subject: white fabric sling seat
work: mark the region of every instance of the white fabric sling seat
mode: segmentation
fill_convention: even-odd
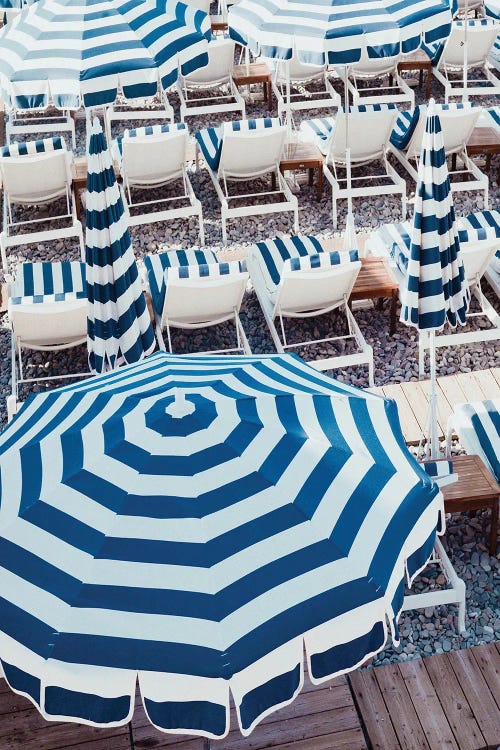
[[[478,229],[482,228],[486,230],[493,231],[498,241],[496,246],[496,250],[485,272],[485,276],[491,286],[500,300],[500,211],[496,210],[487,210],[473,213],[463,218],[458,219],[458,226],[462,229]]]
[[[500,94],[500,81],[493,72],[487,59],[491,54],[500,30],[500,23],[492,19],[469,19],[467,31],[467,96],[488,96]],[[462,20],[453,22],[450,35],[444,43],[437,43],[423,47],[433,62],[433,75],[438,79],[445,89],[445,102],[448,103],[450,97],[464,97],[464,59],[465,25]],[[476,75],[472,78],[468,77],[469,71],[473,70],[482,74],[480,78]]]
[[[210,41],[207,48],[208,58],[208,64],[186,75],[180,75],[177,81],[177,90],[180,100],[180,117],[183,122],[187,116],[201,115],[214,113],[239,112],[241,117],[245,119],[245,102],[231,76],[234,64],[235,42],[229,38],[217,37]]]
[[[369,383],[373,386],[373,348],[367,344],[348,305],[349,298],[361,267],[357,251],[343,252],[325,252],[317,238],[308,236],[293,236],[295,237],[272,239],[258,243],[250,250],[247,263],[253,285],[278,353],[289,349],[340,341],[355,340],[359,352],[313,360],[309,363],[320,370],[327,370],[367,364],[369,369]],[[289,344],[286,337],[284,318],[305,318],[318,316],[336,310],[345,316],[348,332],[347,336],[334,336]],[[280,334],[276,326],[276,319],[280,324]]]
[[[455,332],[435,335],[435,346],[440,347],[479,342],[494,341],[500,339],[500,316],[482,293],[481,280],[493,258],[499,243],[496,233],[493,228],[476,227],[462,228],[459,219],[458,226],[458,237],[460,244],[460,252],[464,265],[465,278],[469,286],[470,291],[476,298],[479,304],[479,312],[469,312],[467,316],[468,320],[478,317],[487,318],[491,327],[463,332],[458,325]],[[371,235],[365,245],[366,251],[375,256],[389,258],[392,269],[401,287],[406,274],[411,242],[411,222],[400,224],[391,224],[385,225]],[[419,335],[419,373],[422,378],[425,371],[425,353],[429,346],[429,334],[422,330]]]
[[[383,168],[372,175],[367,175],[364,169],[361,176],[352,176],[350,191],[347,184],[347,178],[338,176],[338,170],[346,167],[346,116],[342,107],[336,117],[320,118],[303,121],[300,128],[303,137],[314,142],[325,156],[323,171],[332,188],[332,203],[333,227],[337,228],[337,200],[350,196],[354,198],[387,195],[401,195],[402,218],[406,218],[406,183],[387,160],[387,152],[390,138],[398,112],[394,104],[377,104],[351,107],[349,113],[349,138],[352,170],[374,163],[380,163]]]
[[[227,243],[227,220],[235,218],[272,213],[294,212],[294,231],[299,232],[298,211],[298,202],[280,171],[279,166],[286,138],[286,127],[279,118],[260,118],[224,123],[220,128],[206,128],[196,133],[196,161],[198,170],[200,151],[204,158],[206,166],[221,204],[222,233],[224,245]],[[233,182],[248,183],[271,175],[272,180],[271,190],[266,183],[260,191],[255,186],[255,192],[230,194],[228,183]]]
[[[484,194],[484,208],[488,208],[489,177],[481,171],[467,153],[467,144],[481,114],[481,108],[468,103],[452,103],[450,104],[435,104],[436,112],[439,116],[443,135],[445,155],[452,158],[453,164],[449,172],[452,192],[461,192],[478,191]],[[396,121],[389,143],[389,149],[417,183],[418,177],[418,166],[425,127],[427,107],[418,105],[414,110],[400,113]]]
[[[185,123],[148,126],[125,131],[123,138],[116,140],[113,150],[113,155],[118,161],[123,182],[121,190],[129,226],[134,226],[182,218],[187,219],[194,216],[198,218],[200,243],[204,245],[204,235],[202,207],[193,190],[186,168],[189,134]],[[158,197],[158,189],[177,182],[181,182],[182,186],[174,195],[167,197]],[[151,199],[147,200],[134,198],[138,191],[151,191]]]
[[[58,262],[26,263],[17,265],[15,280],[9,285],[8,314],[11,330],[12,360],[12,396],[10,408],[17,403],[19,384],[28,383],[71,377],[82,377],[89,374],[89,372],[56,376],[26,376],[22,358],[23,349],[44,351],[61,350],[86,343],[87,337],[87,300],[85,263],[78,262]]]
[[[341,98],[332,85],[327,65],[320,66],[303,63],[299,60],[294,49],[292,58],[286,61],[261,58],[269,67],[272,72],[272,88],[278,104],[278,115],[284,118],[287,108],[287,75],[289,75],[290,85],[290,108],[292,112],[311,109],[324,108],[333,109],[341,106]]]
[[[403,55],[396,55],[392,57],[378,58],[370,58],[365,51],[360,61],[348,66],[348,89],[353,98],[354,105],[384,103],[405,104],[411,108],[415,106],[415,94],[398,71],[398,63],[404,59]],[[386,86],[377,85],[377,79],[389,78]],[[343,69],[337,69],[339,77],[344,78]]]
[[[450,451],[452,435],[456,434],[467,453],[479,455],[498,482],[500,482],[500,398],[488,400],[456,404],[448,422],[447,440],[448,452]]]
[[[44,242],[50,240],[71,237],[78,237],[82,260],[84,256],[84,245],[81,222],[77,219],[74,190],[72,184],[72,169],[73,153],[67,150],[63,137],[57,137],[6,146],[0,149],[0,176],[3,193],[3,229],[0,235],[0,245],[3,269],[7,270],[7,251],[10,247]],[[59,226],[44,230],[36,231],[41,224],[47,223],[47,217],[17,219],[14,215],[14,207],[52,204],[60,199],[65,201],[63,212],[50,216],[50,222],[58,221]]]
[[[147,282],[154,310],[157,340],[160,347],[165,350],[166,346],[162,331],[166,330],[167,334],[168,350],[172,353],[171,328],[194,329],[217,325],[226,321],[233,320],[236,331],[236,347],[221,349],[203,353],[251,353],[245,332],[239,316],[241,304],[249,276],[244,264],[239,261],[219,262],[214,252],[195,249],[177,250],[145,256],[144,261],[147,274]]]

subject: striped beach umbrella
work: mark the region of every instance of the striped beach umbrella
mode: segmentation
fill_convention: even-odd
[[[334,381],[292,355],[234,356],[177,356],[159,352],[141,362],[64,388],[32,396],[0,436],[0,660],[10,686],[31,699],[47,719],[70,720],[99,725],[122,724],[132,717],[137,682],[149,720],[163,731],[220,737],[228,733],[231,695],[245,736],[264,716],[293,700],[303,686],[305,649],[311,678],[317,683],[354,668],[385,645],[388,623],[397,642],[396,620],[402,607],[406,572],[412,578],[430,556],[442,510],[442,495],[405,447],[394,402]]]
[[[431,452],[437,457],[439,450],[437,435],[435,332],[443,329],[446,323],[452,326],[465,324],[470,298],[470,294],[461,257],[443,138],[439,117],[432,99],[429,104],[419,164],[408,266],[402,293],[401,321],[416,328],[425,336],[429,336],[431,380],[430,415],[430,440]]]
[[[135,362],[153,351],[155,344],[154,335],[139,276],[120,192],[117,184],[113,164],[98,117],[93,120],[88,147],[88,168],[86,202],[86,223],[85,242],[88,309],[88,333],[89,367],[94,374],[103,372],[125,363]]]
[[[177,80],[179,66],[185,74],[208,63],[207,45],[211,34],[208,16],[201,11],[174,0],[40,0],[21,12],[0,34],[0,96],[9,106],[24,109],[44,108],[50,103],[61,109],[77,109],[82,105],[90,107],[113,103],[120,88],[126,98],[149,97],[157,93],[158,83],[165,90]]]

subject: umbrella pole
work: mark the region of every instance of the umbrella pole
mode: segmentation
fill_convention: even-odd
[[[292,124],[291,95],[290,72],[290,62],[288,59],[285,61],[286,77],[286,89],[287,115],[286,113],[287,121],[287,140],[289,144],[292,139]]]
[[[465,5],[464,33],[464,56],[463,63],[464,67],[463,76],[463,92],[462,99],[463,103],[467,103],[468,99],[467,91],[468,79],[467,74],[468,52],[468,0],[466,0]]]
[[[131,720],[128,724],[129,741],[130,745],[130,750],[135,750],[135,742],[134,740],[132,723]]]
[[[346,126],[345,131],[346,169],[346,178],[348,194],[347,200],[348,206],[344,239],[344,249],[349,250],[356,248],[355,229],[351,190],[352,185],[351,170],[350,144],[349,135],[349,104],[348,81],[348,65],[344,66],[344,95],[345,117]]]
[[[430,415],[430,428],[429,432],[430,446],[430,455],[431,459],[435,459],[439,458],[438,428],[437,425],[437,398],[436,375],[436,359],[435,332],[433,329],[429,334],[430,373],[431,375],[431,388],[429,405]]]

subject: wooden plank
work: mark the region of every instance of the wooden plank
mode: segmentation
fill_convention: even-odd
[[[450,664],[455,673],[483,735],[487,745],[496,745],[500,736],[500,706],[496,702],[488,685],[474,656],[474,649],[463,649],[449,654]],[[500,678],[497,678],[497,685],[500,684]]]
[[[420,720],[421,725],[431,750],[443,750],[443,748],[458,750],[458,746],[434,688],[422,660],[413,660],[398,665],[412,702]]]
[[[421,427],[412,410],[404,393],[399,384],[388,384],[383,387],[384,394],[387,398],[391,398],[395,400],[397,405],[401,426],[406,442],[411,443],[419,443],[422,436]]]
[[[474,376],[481,390],[484,395],[484,399],[491,399],[500,397],[500,386],[496,381],[491,370],[482,370],[474,372]]]
[[[130,748],[128,733],[128,728],[101,729],[71,723],[55,724],[44,722],[44,727],[36,731],[25,730],[23,725],[18,726],[11,734],[2,738],[0,746],[2,750],[66,750],[75,746],[92,750],[107,750],[111,748],[118,750]]]
[[[367,746],[361,728],[357,728],[334,733],[334,735],[326,735],[302,741],[284,744],[280,746],[279,750],[367,750]],[[214,742],[212,750],[217,750]]]
[[[461,750],[476,750],[484,745],[485,739],[475,718],[474,713],[462,689],[461,684],[451,665],[447,654],[443,653],[422,660],[441,704]]]
[[[430,746],[422,729],[419,718],[419,711],[415,709],[404,681],[397,664],[381,667],[375,670],[377,680],[385,702],[393,722],[395,732],[402,750],[427,750]]]
[[[490,371],[495,379],[499,386],[500,388],[500,368],[492,368]]]
[[[416,419],[420,427],[421,432],[425,433],[427,431],[428,411],[428,402],[418,382],[407,382],[405,383],[401,383],[401,388]]]
[[[472,402],[484,400],[484,395],[479,385],[474,376],[474,373],[459,373],[457,376],[460,386],[466,397],[466,401]]]
[[[465,395],[460,386],[460,383],[457,375],[450,375],[438,378],[438,385],[451,407],[458,403],[466,401]]]
[[[362,717],[371,747],[375,750],[400,750],[401,746],[396,736],[389,712],[385,703],[373,669],[369,670],[364,669],[353,672],[348,676],[355,698],[358,709]],[[377,671],[383,668],[379,667]]]
[[[474,657],[485,680],[489,687],[495,701],[500,709],[500,644],[489,644],[478,646],[471,650]]]

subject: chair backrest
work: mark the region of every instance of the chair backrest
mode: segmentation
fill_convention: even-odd
[[[351,107],[349,115],[349,141],[351,152],[351,163],[361,163],[378,159],[385,153],[397,114],[397,110],[394,105],[364,105],[357,107]],[[343,109],[339,109],[334,128],[330,137],[328,160],[340,163],[346,163],[346,115]]]
[[[13,144],[3,147],[0,152],[0,173],[3,189],[12,203],[30,204],[45,203],[65,194],[72,184],[71,164],[73,155],[67,151],[63,138],[50,138],[42,141],[34,141],[22,144]]]
[[[167,319],[171,325],[209,325],[213,322],[227,319],[239,311],[249,276],[247,271],[243,270],[239,262],[216,264],[205,266],[174,267],[169,269],[167,278],[165,299],[162,318],[165,323]],[[203,275],[208,270],[210,275]],[[222,273],[225,269],[229,273]]]
[[[286,135],[286,125],[281,125],[278,119],[266,118],[262,120],[250,120],[224,124],[222,149],[219,167],[219,174],[224,173],[227,178],[251,178],[260,176],[273,170],[279,162],[284,146]]]
[[[436,105],[436,111],[439,116],[443,135],[444,145],[446,156],[462,151],[466,145],[481,113],[481,108],[459,103],[460,104]],[[407,154],[408,158],[419,158],[421,150],[426,121],[426,107],[420,107],[420,116],[408,145]]]
[[[464,266],[465,277],[469,285],[474,284],[477,279],[481,279],[498,247],[499,243],[494,229],[490,229],[486,230],[482,229],[478,230],[468,229],[470,230],[459,230],[460,249],[460,253]]]
[[[184,77],[184,81],[187,86],[217,85],[229,81],[234,62],[235,43],[232,39],[224,38],[217,38],[210,41],[207,47],[208,59],[207,65],[192,72]]]
[[[395,72],[397,64],[401,57],[397,56],[377,58],[370,58],[364,49],[360,61],[349,66],[349,72],[358,77],[363,78],[375,78]],[[382,90],[381,95],[384,94]]]
[[[500,24],[494,20],[476,19],[469,19],[467,30],[467,64],[468,68],[484,64],[491,50],[500,31]],[[452,24],[451,34],[446,42],[437,68],[463,68],[464,59],[465,25],[461,20]]]
[[[23,347],[35,349],[40,348],[49,348],[53,349],[64,348],[69,344],[85,341],[87,332],[87,299],[76,299],[54,302],[9,304],[9,317],[15,337],[21,340]]]
[[[280,313],[284,315],[304,313],[315,310],[331,309],[343,303],[350,295],[360,270],[362,263],[358,260],[339,263],[335,265],[322,265],[294,270],[284,267],[275,302],[275,314]],[[325,261],[329,254],[324,252]]]
[[[311,81],[317,79],[322,78],[327,66],[326,65],[320,66],[312,65],[301,62],[297,56],[295,49],[288,63],[290,78],[291,82],[298,83]],[[271,62],[271,68],[275,63],[275,74],[277,82],[285,85],[287,77],[287,63],[283,59]]]
[[[188,131],[186,127],[164,126],[149,127],[151,134],[142,134],[143,129],[138,129],[133,137],[126,132],[122,141],[122,169],[124,178],[128,184],[147,187],[160,184],[181,175],[186,163],[186,154],[188,143]]]

